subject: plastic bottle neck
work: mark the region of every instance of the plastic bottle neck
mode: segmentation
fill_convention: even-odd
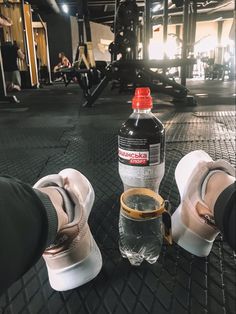
[[[138,114],[142,113],[146,113],[145,114],[151,113],[151,109],[135,109],[134,108],[133,113],[140,113]]]

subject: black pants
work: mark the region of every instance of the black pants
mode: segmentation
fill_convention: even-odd
[[[58,222],[56,212],[48,196],[38,191],[33,189],[28,185],[14,178],[0,177],[0,266],[0,295],[15,281],[20,278],[23,274],[31,268],[41,256],[45,249],[47,247],[54,242],[56,235]]]
[[[231,246],[233,250],[236,250],[236,182],[234,182],[234,183],[224,190],[220,195],[217,200],[215,204],[214,211],[215,222],[218,228],[222,233],[223,234],[226,241]]]
[[[48,196],[32,188],[28,185],[16,179],[7,177],[0,177],[0,271],[0,295],[15,281],[19,278],[34,265],[48,246],[54,242],[56,235],[58,222],[56,212]],[[215,207],[215,219],[218,227],[224,235],[226,240],[233,249],[236,250],[236,238],[235,234],[236,216],[236,205],[235,203],[236,189],[235,183],[225,189],[217,200]]]

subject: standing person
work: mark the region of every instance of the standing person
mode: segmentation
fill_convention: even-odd
[[[11,41],[4,42],[1,48],[2,53],[3,65],[5,76],[7,91],[20,91],[21,89],[21,78],[20,73],[17,62],[18,58],[22,60],[24,60],[25,56],[24,54],[16,43],[12,43]]]

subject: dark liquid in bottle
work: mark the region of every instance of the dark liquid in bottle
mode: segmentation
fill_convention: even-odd
[[[119,147],[124,149],[131,150],[145,149],[149,150],[149,145],[156,144],[160,143],[160,163],[164,162],[165,146],[165,130],[163,124],[159,120],[154,117],[142,119],[133,118],[129,118],[122,126],[119,132],[120,138],[133,139],[146,139],[146,143],[135,143],[128,140],[125,144],[124,141],[119,140]]]

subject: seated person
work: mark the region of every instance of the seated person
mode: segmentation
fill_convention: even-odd
[[[54,71],[54,79],[58,80],[59,79],[64,79],[65,82],[66,80],[65,74],[63,75],[60,74],[62,73],[59,73],[60,70],[64,68],[70,68],[71,66],[71,64],[68,58],[66,57],[64,52],[60,52],[58,56],[60,61],[54,68],[53,73]]]
[[[65,55],[64,52],[60,52],[58,56],[60,61],[54,68],[54,73],[55,73],[61,69],[63,68],[67,68],[71,67],[71,64],[69,60]]]

